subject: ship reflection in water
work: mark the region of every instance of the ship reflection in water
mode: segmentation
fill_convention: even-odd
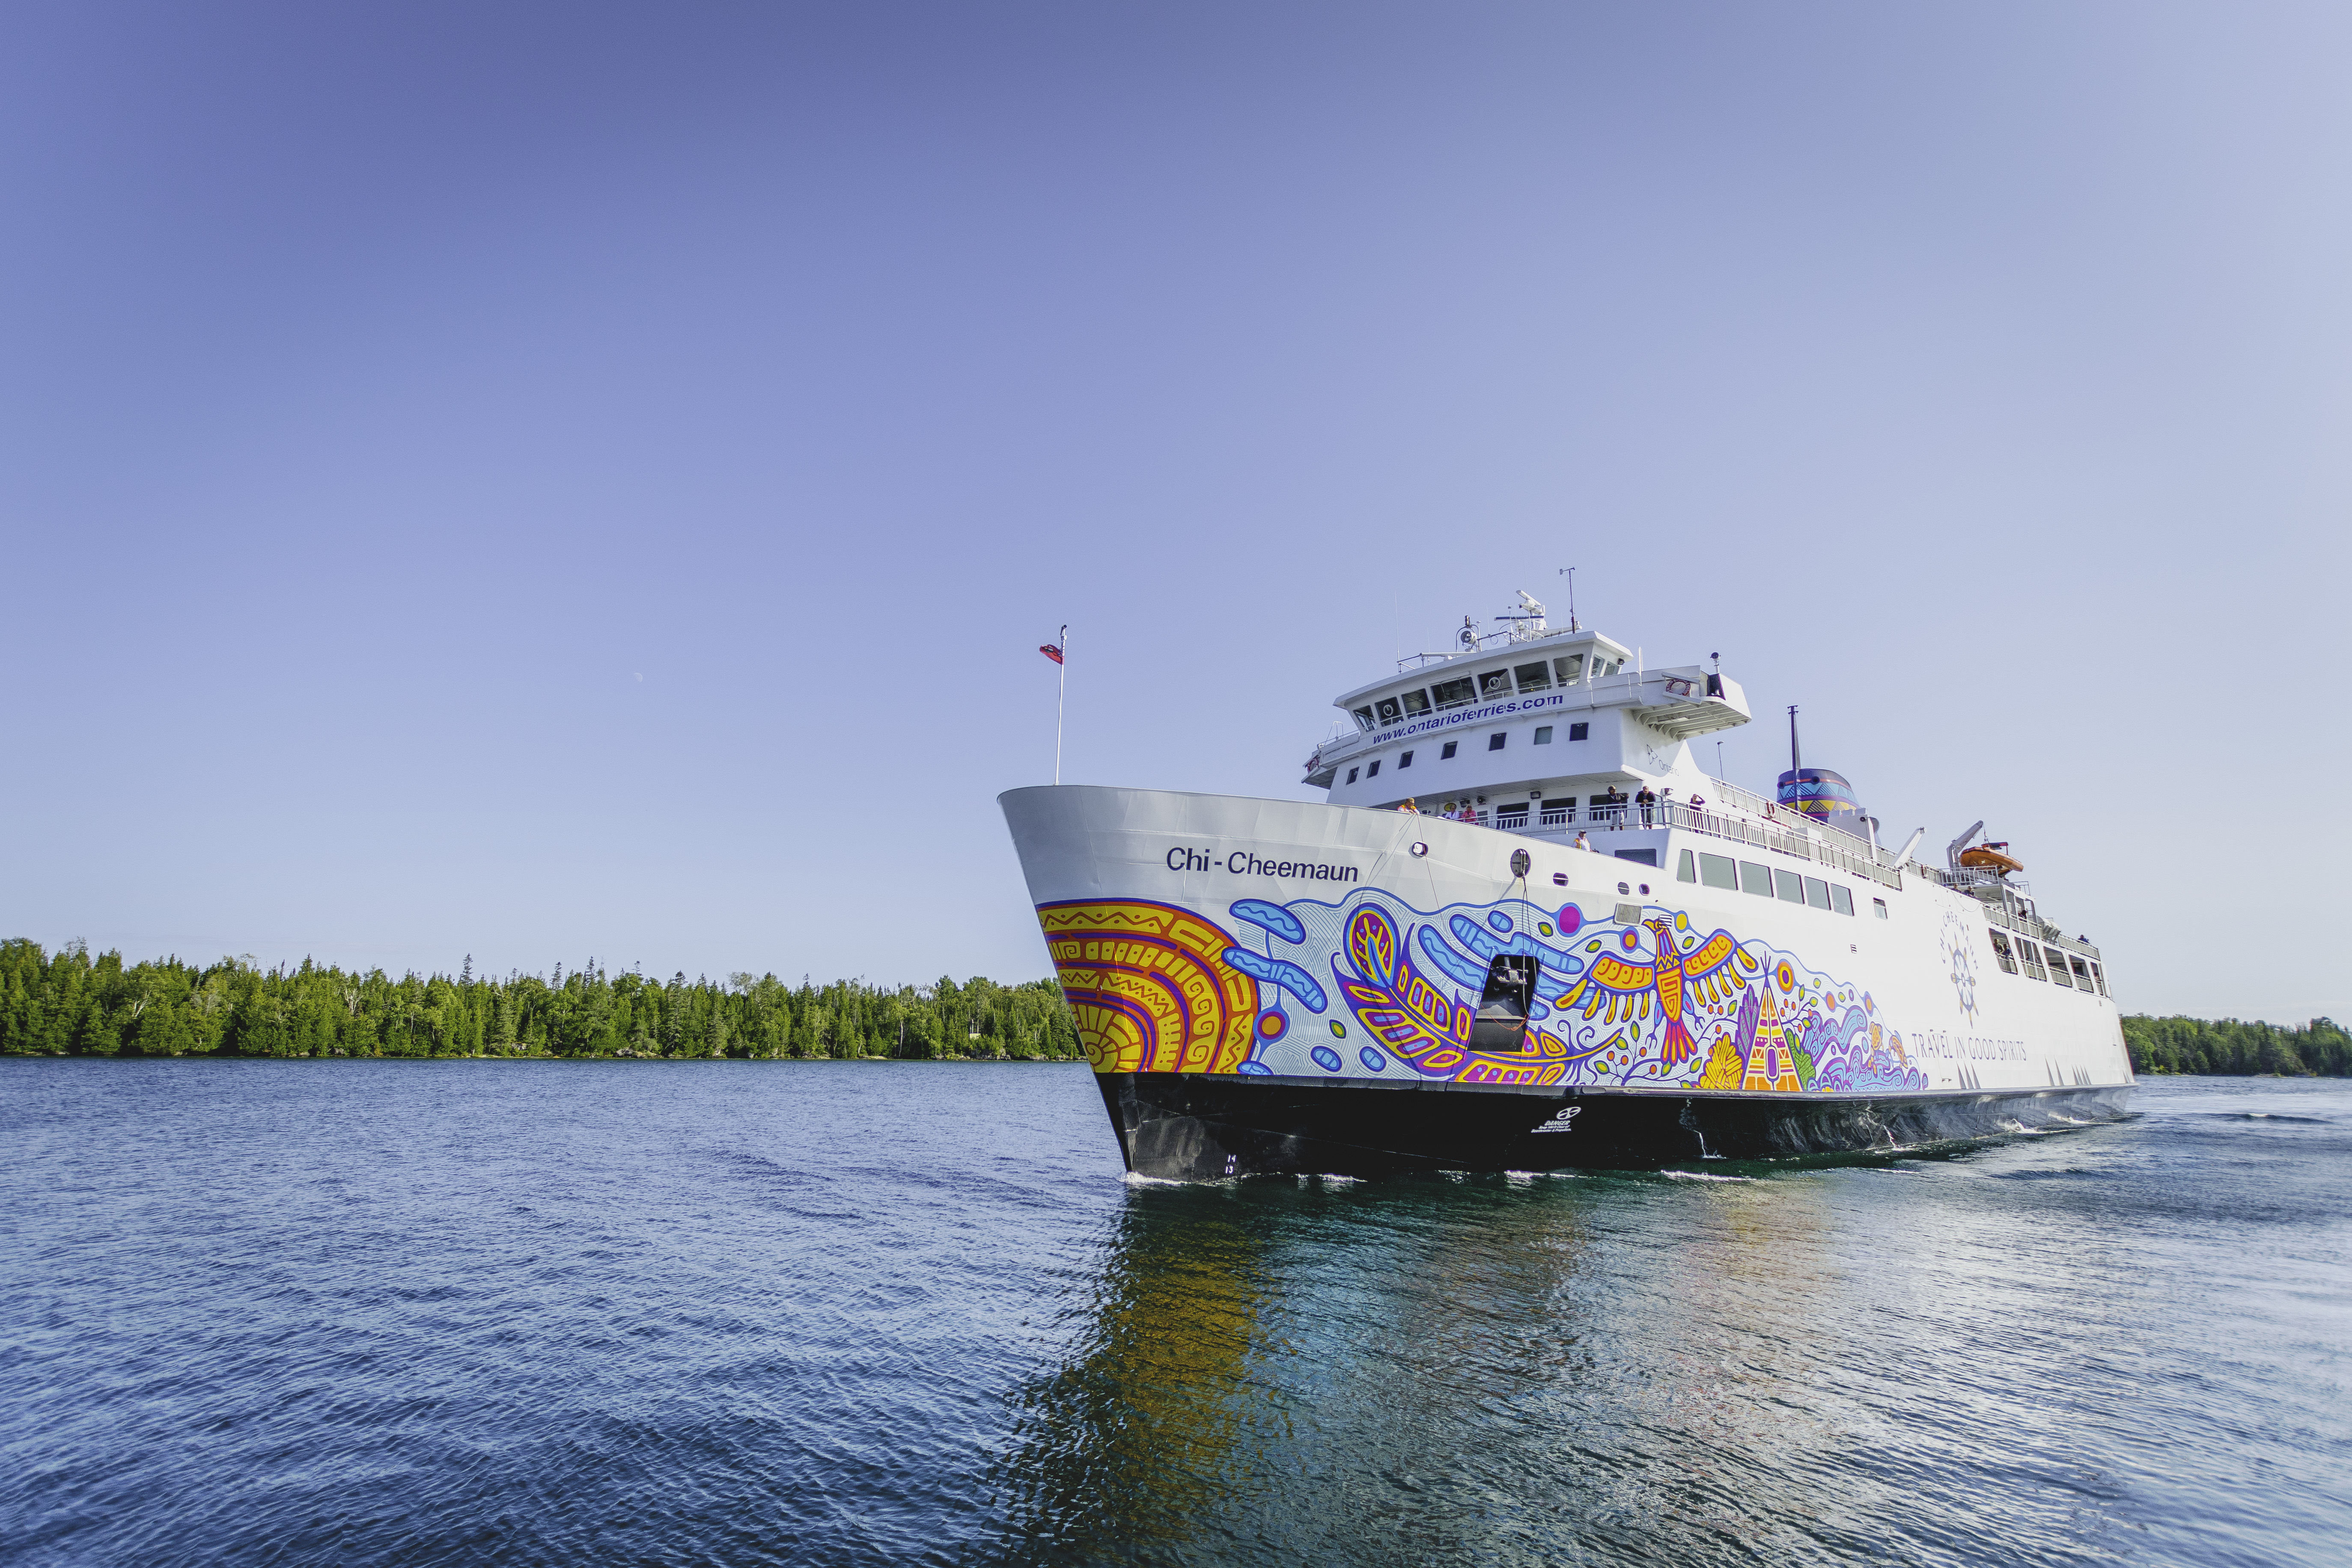
[[[1018,1391],[1013,1444],[991,1474],[1007,1560],[1030,1562],[2023,1562],[2109,1554],[2128,1530],[2135,1561],[2194,1561],[2218,1524],[2266,1505],[2164,1454],[2164,1429],[2212,1432],[2205,1395],[2150,1373],[2189,1358],[2186,1343],[2137,1344],[2179,1283],[2126,1234],[2145,1201],[2095,1134],[2013,1144],[1956,1159],[1747,1174],[1495,1178],[1356,1184],[1312,1179],[1129,1190],[1092,1276],[1071,1282],[1060,1307],[1068,1353]],[[2273,1561],[2304,1561],[2273,1518]],[[2181,1484],[2150,1487],[2150,1464]]]

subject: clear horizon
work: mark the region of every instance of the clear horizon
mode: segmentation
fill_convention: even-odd
[[[0,498],[18,737],[1,773],[0,934],[154,956],[544,974],[555,964],[902,983],[1049,971],[993,797],[1052,774],[1055,670],[1035,648],[1071,626],[1066,780],[1292,797],[1333,698],[1527,590],[1595,626],[1661,664],[1722,656],[1757,716],[1724,739],[1724,773],[1768,790],[1800,703],[1807,763],[1843,773],[1893,838],[1942,845],[1979,816],[2021,856],[2046,913],[2101,944],[2125,1011],[2292,1021],[2347,1015],[2344,736],[2330,632],[2347,577],[2352,297],[2343,287],[2352,16],[2320,5],[1567,8],[934,6],[766,10],[237,5],[18,10],[1,51]]]

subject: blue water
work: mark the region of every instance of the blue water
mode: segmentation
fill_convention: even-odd
[[[2352,1086],[2261,1079],[2150,1083],[2130,1123],[2014,1141],[1955,1158],[1784,1172],[1709,1166],[1665,1175],[1130,1186],[1083,1068],[1016,1065],[100,1062],[0,1061],[0,1563],[79,1564],[995,1563],[2340,1563],[2352,1557]]]

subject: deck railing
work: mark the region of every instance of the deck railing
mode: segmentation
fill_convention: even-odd
[[[1669,801],[1644,807],[1636,804],[1580,807],[1566,801],[1532,803],[1520,810],[1476,810],[1454,819],[1521,834],[1566,833],[1580,826],[1612,831],[1675,827],[1832,866],[1899,891],[1901,873],[1869,858],[1866,846],[1857,846],[1863,853],[1852,853],[1834,842]]]

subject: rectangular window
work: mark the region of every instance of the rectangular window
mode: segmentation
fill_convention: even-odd
[[[1504,749],[1507,742],[1507,732],[1496,732],[1490,735],[1487,749],[1491,752]]]
[[[2053,984],[2071,984],[2065,956],[2061,951],[2054,948],[2045,950]]]
[[[1569,740],[1572,742],[1588,740],[1590,722],[1574,722],[1569,726]]]
[[[2006,935],[1998,930],[1989,931],[1990,940],[1999,966],[2003,973],[2014,974],[2018,972],[2018,965]]]
[[[1781,900],[1802,904],[1804,900],[1803,878],[1799,874],[1784,868],[1774,868],[1774,885],[1778,896]]]
[[[1475,694],[1474,683],[1468,677],[1463,677],[1453,680],[1437,683],[1432,689],[1437,706],[1442,709],[1464,705],[1474,701]]]
[[[1416,689],[1402,694],[1402,701],[1404,712],[1408,717],[1415,717],[1425,714],[1431,710],[1431,702],[1427,690]]]
[[[1826,911],[1832,908],[1829,886],[1825,881],[1806,877],[1803,880],[1806,903],[1811,907]]]
[[[1412,763],[1415,753],[1410,750],[1402,753],[1398,762],[1400,769],[1408,768]]]
[[[1739,862],[1741,889],[1752,894],[1768,898],[1773,896],[1773,880],[1770,868],[1754,863]]]
[[[2092,981],[2086,961],[2080,956],[2070,956],[2069,961],[2074,973],[2075,986],[2085,992],[2094,992],[2095,988]]]
[[[1615,858],[1655,868],[1657,864],[1657,851],[1654,848],[1622,849],[1614,852]]]
[[[1701,853],[1698,857],[1701,882],[1707,887],[1736,890],[1738,885],[1736,861],[1730,858]]]
[[[1856,913],[1851,891],[1843,885],[1832,885],[1832,908],[1836,912],[1850,917]]]
[[[1529,809],[1529,803],[1524,801],[1502,802],[1496,807],[1498,823],[1507,822],[1524,827]]]
[[[1574,683],[1580,679],[1583,656],[1580,654],[1563,657],[1554,660],[1554,667],[1558,683],[1564,686]]]
[[[1874,914],[1876,919],[1885,920],[1889,919],[1888,907],[1884,900],[1874,898]]]
[[[1351,784],[1358,781],[1360,769],[1350,767],[1346,782]]]
[[[1366,766],[1366,775],[1367,779],[1377,776],[1381,766],[1380,760],[1374,760]]]
[[[1687,847],[1680,851],[1677,868],[1677,880],[1684,882],[1696,882],[1697,879],[1695,863],[1694,852]]]
[[[1353,709],[1353,715],[1358,721],[1360,728],[1369,730],[1374,726],[1373,710],[1370,706]]]
[[[1534,731],[1532,744],[1545,744],[1551,743],[1553,736],[1553,726],[1539,726]]]
[[[1450,741],[1444,743],[1441,752],[1441,760],[1450,760],[1456,755],[1458,742]]]
[[[1507,669],[1496,669],[1479,673],[1477,677],[1481,700],[1505,699],[1513,694]]]
[[[1525,693],[1549,689],[1551,684],[1548,664],[1539,661],[1516,667],[1513,672],[1519,691]]]
[[[2043,967],[2039,946],[2033,942],[2021,940],[2015,943],[2017,954],[2022,963],[2025,975],[2036,981],[2045,981],[2047,976]]]
[[[1549,799],[1540,802],[1541,823],[1545,826],[1565,826],[1572,815],[1574,805],[1573,797]]]
[[[1374,705],[1378,722],[1384,725],[1395,724],[1401,721],[1402,714],[1401,702],[1396,697],[1379,699]]]

